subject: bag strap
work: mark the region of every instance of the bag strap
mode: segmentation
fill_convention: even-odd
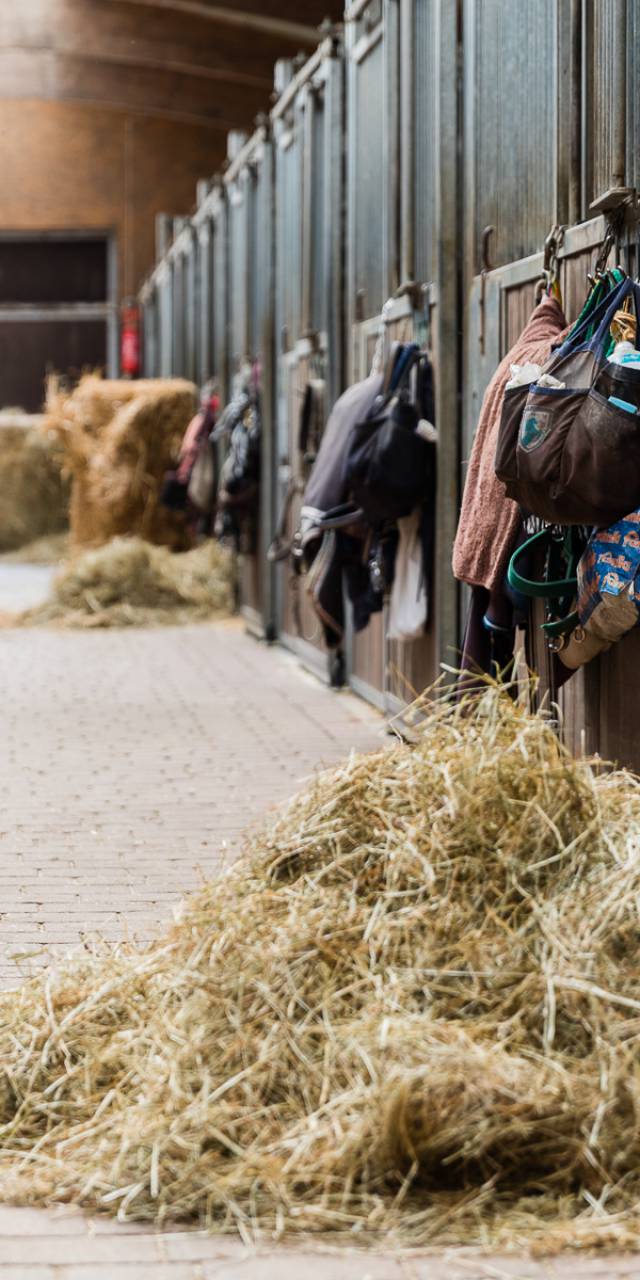
[[[389,391],[391,394],[407,384],[411,372],[415,364],[421,353],[418,344],[414,343],[408,343],[397,359],[393,371],[389,386]]]
[[[558,600],[577,588],[577,575],[572,566],[566,576],[548,581],[543,579],[533,579],[523,576],[518,567],[523,556],[539,547],[550,547],[554,540],[553,529],[549,525],[548,529],[541,529],[513,552],[507,572],[508,583],[512,590],[539,600]],[[571,553],[570,566],[578,559]]]
[[[526,578],[519,572],[517,565],[521,557],[539,547],[550,549],[557,540],[550,526],[541,530],[525,541],[512,555],[508,569],[507,578],[512,589],[527,597],[549,600],[566,600],[567,606],[577,590],[577,563],[579,556],[573,544],[573,532],[568,530],[571,546],[568,556],[568,573],[562,578],[538,580]],[[560,618],[548,619],[540,627],[547,637],[556,637],[572,631],[579,621],[579,615],[575,609]]]
[[[513,554],[510,561],[507,574],[508,582],[512,589],[527,597],[546,599],[557,599],[561,598],[577,587],[577,576],[571,573],[567,576],[550,581],[526,578],[519,572],[518,565],[524,555],[540,547],[549,547],[553,540],[553,531],[550,526],[539,531],[524,542]]]
[[[606,294],[588,314],[576,325],[555,355],[567,356],[582,345],[587,345],[591,348],[604,350],[607,335],[612,319],[623,301],[636,287],[633,280],[626,276],[622,281]],[[590,330],[592,336],[588,336]]]

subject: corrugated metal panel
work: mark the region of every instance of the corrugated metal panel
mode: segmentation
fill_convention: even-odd
[[[311,139],[311,174],[310,191],[304,195],[310,202],[310,219],[311,239],[309,268],[310,274],[309,300],[310,304],[309,322],[312,329],[319,333],[327,333],[329,302],[325,269],[325,250],[326,242],[325,229],[326,211],[325,196],[327,180],[331,179],[327,172],[327,147],[324,93],[320,87],[313,95],[313,105]]]
[[[384,95],[382,89],[384,81],[384,39],[382,31],[377,42],[360,61],[351,60],[350,73],[352,80],[351,100],[354,108],[349,121],[351,137],[349,149],[349,193],[354,274],[352,285],[356,296],[361,297],[365,315],[372,316],[379,312],[385,300],[385,254],[384,250],[386,177],[384,144],[385,128]]]
[[[184,304],[185,300],[184,283],[184,266],[182,256],[175,253],[172,259],[172,322],[173,332],[172,355],[172,366],[171,371],[174,376],[184,376],[184,333],[185,319]]]
[[[213,375],[220,379],[224,396],[228,391],[228,367],[227,298],[228,284],[227,275],[228,261],[226,235],[226,205],[221,193],[212,216],[213,242]]]
[[[278,129],[276,159],[276,201],[277,205],[276,242],[277,276],[276,302],[278,319],[278,338],[284,349],[294,344],[300,334],[301,318],[302,224],[302,184],[303,122],[300,104],[296,102],[287,117],[281,121]]]
[[[414,278],[425,283],[433,278],[435,269],[436,193],[435,175],[437,171],[436,142],[436,131],[438,115],[438,77],[436,27],[436,6],[432,0],[415,0],[413,16],[415,148],[413,185],[414,203]]]
[[[556,109],[556,0],[541,0],[526,4],[505,4],[503,0],[467,0],[465,7],[464,45],[465,65],[467,202],[473,207],[473,273],[478,270],[482,228],[494,225],[493,255],[496,266],[523,257],[539,249],[555,215]]]
[[[263,367],[270,351],[273,322],[272,316],[273,306],[273,171],[271,142],[263,141],[257,153],[255,162],[252,230],[252,262],[250,287],[251,309],[251,342],[252,354],[261,358]]]
[[[206,216],[198,227],[197,270],[197,296],[198,318],[197,351],[197,379],[201,385],[211,377],[213,371],[212,366],[212,245],[210,221]]]
[[[260,237],[260,218],[262,206],[262,187],[264,187],[264,177],[257,163],[250,168],[251,197],[248,203],[248,224],[247,231],[248,253],[247,269],[248,273],[247,288],[247,351],[251,358],[259,356],[261,343],[260,320],[262,313],[262,305],[265,264],[264,252],[260,253],[261,244]]]
[[[160,347],[159,364],[159,375],[165,377],[170,377],[173,371],[173,273],[171,263],[165,262],[161,273],[158,278]]]
[[[637,173],[635,117],[637,109],[637,63],[638,5],[636,0],[591,0],[586,9],[586,72],[588,89],[586,105],[588,114],[587,135],[589,150],[589,172],[588,193],[590,200],[597,200],[612,188],[624,186],[629,177]]]
[[[249,207],[250,189],[247,174],[245,170],[228,189],[227,200],[229,261],[229,286],[228,309],[231,373],[235,373],[248,356],[248,320],[249,224]]]
[[[183,256],[184,284],[184,375],[193,382],[197,379],[197,299],[196,270],[196,257],[197,245],[194,233],[191,231]]]
[[[629,185],[638,188],[640,184],[640,0],[627,0],[627,54],[628,58],[626,108],[626,180]]]

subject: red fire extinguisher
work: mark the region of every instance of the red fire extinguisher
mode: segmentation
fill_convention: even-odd
[[[120,356],[121,372],[124,377],[135,378],[140,372],[140,326],[139,307],[134,303],[127,301],[122,305],[121,320],[121,347]]]

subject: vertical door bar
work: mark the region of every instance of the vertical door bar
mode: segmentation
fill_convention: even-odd
[[[383,87],[385,108],[384,121],[384,175],[380,175],[385,196],[384,263],[384,289],[386,296],[390,297],[399,285],[400,264],[399,243],[400,209],[400,172],[399,95],[399,0],[383,0],[384,28],[384,64]]]
[[[570,0],[570,80],[569,131],[570,135],[567,221],[571,226],[582,217],[581,186],[582,152],[582,122],[583,108],[582,87],[583,32],[582,15],[582,0]]]
[[[402,69],[400,88],[400,146],[401,168],[400,217],[401,249],[401,279],[403,283],[413,281],[416,273],[415,258],[415,173],[416,151],[416,121],[415,80],[416,68],[414,52],[415,0],[400,0],[400,65]],[[423,121],[423,127],[428,128],[428,121]]]
[[[581,136],[581,216],[585,217],[594,195],[593,186],[594,102],[594,44],[593,37],[594,17],[593,10],[594,0],[583,0],[582,13],[582,65],[581,94],[583,106]]]
[[[261,295],[261,310],[258,317],[259,332],[254,336],[260,351],[262,374],[263,460],[261,515],[263,557],[261,571],[264,576],[263,589],[263,618],[265,637],[268,641],[275,640],[278,629],[278,611],[276,566],[266,560],[266,551],[274,534],[277,516],[278,459],[276,382],[277,378],[276,365],[277,359],[274,318],[275,312],[275,182],[274,147],[270,133],[263,142],[254,187],[256,215],[264,237],[262,259],[259,266],[262,278]]]
[[[324,274],[328,289],[326,316],[328,373],[327,386],[330,404],[337,399],[345,386],[345,338],[344,319],[347,297],[343,264],[343,253],[345,224],[344,205],[343,145],[344,117],[344,86],[345,64],[341,46],[334,46],[334,50],[327,58],[324,97],[324,168],[325,172],[323,224],[323,254]]]
[[[627,7],[626,0],[613,0],[613,50],[612,107],[613,111],[612,132],[612,151],[610,184],[612,188],[624,186],[626,173],[626,107],[627,97],[626,88],[627,32]]]
[[[312,293],[311,289],[313,229],[313,182],[315,94],[310,84],[304,91],[301,104],[303,119],[302,131],[303,137],[302,172],[302,225],[301,334],[305,335],[312,329],[311,301]]]
[[[437,288],[435,318],[437,360],[436,373],[436,409],[439,436],[436,529],[437,564],[435,578],[435,618],[438,662],[454,660],[458,642],[458,589],[451,572],[450,557],[456,530],[458,510],[460,416],[459,393],[459,271],[457,202],[458,188],[458,6],[449,0],[434,0],[436,7],[436,34],[439,74],[435,127],[436,145],[436,268]]]
[[[357,67],[354,57],[356,38],[355,22],[348,19],[346,23],[347,127],[346,148],[346,276],[347,280],[346,309],[347,383],[355,381],[356,367],[355,350],[356,296],[358,287],[355,248],[356,226],[356,203],[355,196],[357,135],[356,130],[357,96]]]

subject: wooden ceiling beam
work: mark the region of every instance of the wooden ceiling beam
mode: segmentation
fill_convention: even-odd
[[[80,57],[63,55],[47,50],[0,50],[0,79],[3,97],[18,99],[31,98],[104,104],[121,110],[213,125],[224,130],[248,127],[258,112],[265,107],[265,87],[228,82],[222,91],[212,91],[211,82],[167,69],[115,64],[110,60],[94,58],[88,53]]]
[[[140,53],[142,62],[194,64],[214,70],[231,68],[242,74],[273,83],[273,65],[278,57],[295,52],[297,46],[283,47],[282,42],[269,35],[247,40],[247,33],[232,27],[220,28],[196,18],[189,20],[169,9],[160,10],[151,18],[149,10],[131,5],[122,5],[110,0],[48,0],[54,7],[52,12],[39,0],[29,0],[29,24],[23,23],[20,8],[6,12],[0,2],[0,48],[55,49],[78,54],[89,52],[126,57]]]
[[[318,34],[317,27],[257,12],[207,3],[203,0],[110,0],[115,4],[132,4],[158,10],[168,10],[208,21],[220,25],[233,26],[278,37],[289,42],[298,42],[305,47],[312,47],[318,43]]]
[[[62,60],[78,60],[100,65],[172,74],[189,78],[200,79],[219,84],[225,83],[251,86],[267,96],[272,87],[272,76],[268,74],[270,67],[261,75],[244,70],[236,65],[227,64],[214,67],[185,60],[178,60],[150,55],[142,50],[131,53],[112,52],[99,48],[82,47],[73,43],[67,45],[56,37],[51,43],[37,46],[18,46],[8,45],[0,46],[0,59],[13,53],[20,60],[27,56],[51,55]]]

